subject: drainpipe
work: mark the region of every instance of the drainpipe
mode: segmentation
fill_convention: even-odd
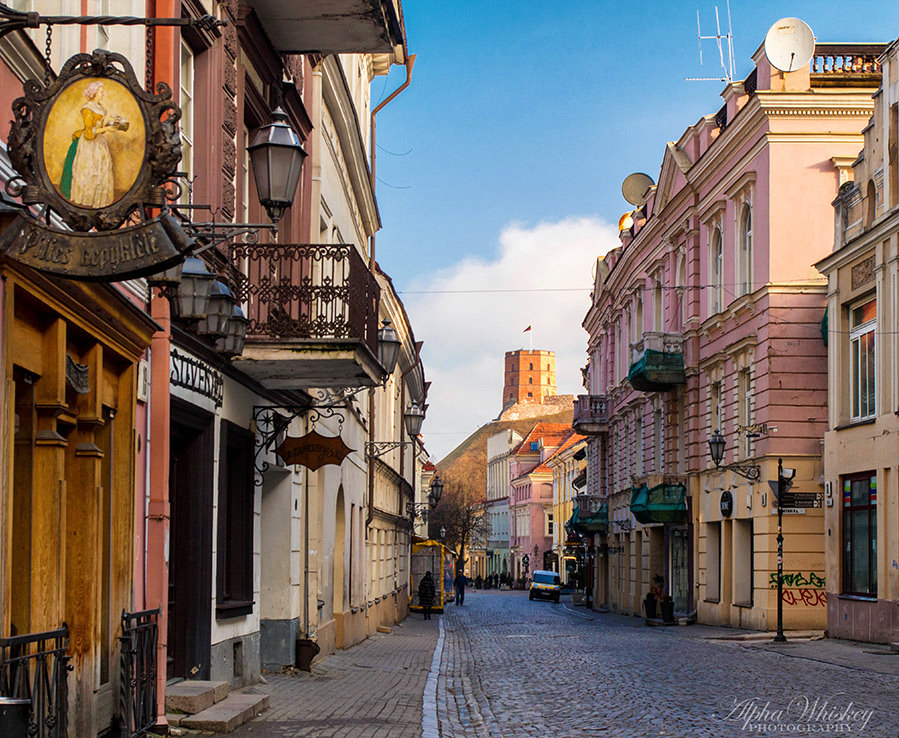
[[[375,166],[376,162],[376,114],[408,87],[411,82],[412,69],[416,58],[414,54],[407,57],[405,66],[406,72],[406,80],[395,91],[373,109],[370,115],[370,176],[372,191],[376,190]],[[374,273],[375,263],[375,237],[373,233],[370,237],[370,270]]]

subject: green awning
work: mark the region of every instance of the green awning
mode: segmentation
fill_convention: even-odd
[[[578,505],[575,505],[573,513],[566,524],[566,528],[569,528],[582,535],[590,535],[605,532],[608,527],[608,502],[604,501],[600,506],[596,513],[587,517],[581,517],[579,513]]]
[[[628,375],[628,380],[635,389],[641,391],[665,391],[686,382],[683,353],[665,352],[647,349],[639,360],[630,365]]]
[[[685,485],[679,484],[661,484],[649,489],[645,484],[640,487],[633,487],[630,509],[636,520],[642,524],[657,523],[664,523],[677,524],[687,522],[687,513],[685,496],[686,490]]]

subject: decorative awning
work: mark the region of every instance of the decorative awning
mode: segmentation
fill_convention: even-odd
[[[687,522],[687,512],[685,495],[686,491],[685,485],[679,484],[663,484],[648,488],[645,484],[639,487],[633,487],[630,510],[636,520],[642,524],[661,523],[678,524]]]
[[[666,391],[677,385],[685,383],[685,369],[683,353],[662,351],[646,349],[641,357],[629,367],[628,380],[635,389],[641,391]]]

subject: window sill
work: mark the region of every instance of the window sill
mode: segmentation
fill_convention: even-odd
[[[865,419],[856,421],[834,427],[833,431],[839,431],[847,429],[861,426],[870,425],[876,423],[877,418],[875,417]]]
[[[736,602],[732,603],[735,607],[751,609],[754,606],[752,602]]]
[[[229,601],[216,605],[216,619],[219,620],[241,617],[252,613],[256,601]]]
[[[837,599],[844,600],[867,602],[871,602],[874,603],[878,602],[878,598],[875,596],[863,595],[843,594],[839,594]]]
[[[707,599],[709,598],[702,600],[706,603],[715,604],[720,604],[721,600],[719,599]]]

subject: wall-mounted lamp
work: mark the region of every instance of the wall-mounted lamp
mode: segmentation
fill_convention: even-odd
[[[424,417],[424,410],[417,403],[412,403],[403,415],[403,419],[406,430],[409,436],[414,439],[419,435]],[[366,460],[379,457],[388,451],[408,445],[412,445],[416,442],[414,441],[398,441],[366,442],[365,447],[365,456]]]
[[[431,483],[428,499],[428,503],[407,503],[406,510],[407,514],[414,518],[420,518],[426,522],[429,510],[436,507],[442,495],[443,489],[443,483],[436,474]]]
[[[278,106],[272,114],[272,121],[259,129],[247,150],[251,159],[257,191],[260,202],[265,208],[271,220],[275,223],[279,222],[285,210],[292,204],[298,185],[303,163],[307,155],[295,131],[289,126],[287,114]]]
[[[394,371],[398,361],[401,344],[400,340],[389,319],[384,319],[381,328],[378,332],[378,359],[385,371],[385,381]]]
[[[724,456],[725,446],[725,439],[718,429],[716,429],[708,441],[709,450],[711,458],[717,469],[724,469],[734,472],[750,481],[757,481],[760,477],[760,466],[752,464],[739,464],[721,465]]]

